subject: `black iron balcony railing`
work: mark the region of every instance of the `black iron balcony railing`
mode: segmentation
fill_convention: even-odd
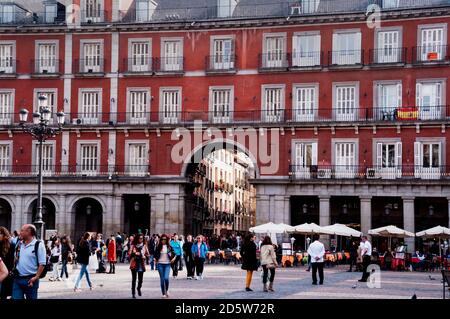
[[[95,57],[83,59],[78,59],[74,60],[74,64],[73,67],[74,73],[81,74],[95,74],[104,73],[105,71],[104,67],[105,65],[105,59],[98,56],[99,57]]]
[[[150,165],[99,165],[94,165],[90,160],[88,165],[83,165],[79,164],[75,165],[43,165],[43,175],[47,177],[52,177],[56,178],[61,177],[69,177],[104,178],[116,178],[123,177],[144,178],[150,176]],[[33,177],[38,175],[38,165],[0,165],[0,178],[15,177]]]
[[[59,74],[60,70],[61,60],[54,58],[49,58],[47,59],[43,59],[31,60],[31,67],[33,71],[31,72],[34,74],[39,74],[43,75],[48,74],[50,75],[55,74]]]
[[[230,54],[228,55],[215,55],[207,56],[205,59],[206,68],[206,72],[212,72],[216,73],[221,72],[226,72],[235,71],[237,70],[237,66],[236,64],[237,60],[237,56],[234,54]]]
[[[155,70],[156,72],[167,73],[180,73],[184,72],[184,61],[185,61],[184,57],[180,56],[173,56],[175,57],[170,57],[154,58],[154,62]]]
[[[266,53],[260,54],[258,56],[258,62],[259,70],[262,71],[269,71],[273,70],[278,71],[287,71],[289,66],[289,54],[282,52],[274,52],[270,53]]]
[[[418,46],[412,48],[412,60],[414,64],[440,63],[449,63],[450,59],[449,46],[447,45],[429,45],[425,46]]]
[[[369,63],[370,65],[401,64],[406,64],[407,60],[407,48],[392,48],[386,47],[388,48],[374,49],[370,50]]]
[[[307,51],[309,52],[303,51],[305,52],[294,52],[289,56],[291,57],[290,62],[290,67],[293,68],[303,68],[318,67],[322,67],[323,65],[323,52],[321,51]]]
[[[7,58],[0,58],[0,78],[2,75],[15,74],[16,74],[18,60],[14,59],[11,57]]]
[[[373,167],[365,165],[336,165],[320,164],[318,165],[290,165],[289,170],[289,176],[291,180],[336,179],[366,179],[370,180],[385,179],[389,180],[396,179],[423,179],[427,180],[442,179],[450,179],[450,166],[440,166],[426,167],[422,165],[401,165],[388,167],[376,166]]]
[[[332,67],[347,66],[360,66],[364,65],[364,50],[339,50],[335,51],[328,51],[328,66]]]
[[[154,68],[154,60],[152,57],[148,56],[137,56],[132,58],[124,59],[123,62],[123,66],[122,68],[124,72],[141,74],[144,73],[149,73],[153,72]]]

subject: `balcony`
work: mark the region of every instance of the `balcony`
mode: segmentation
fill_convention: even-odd
[[[381,49],[372,49],[368,52],[370,53],[370,58],[369,62],[370,66],[374,67],[381,66],[379,67],[388,66],[390,67],[395,66],[403,66],[407,63],[406,59],[407,55],[407,48],[385,48]]]
[[[147,75],[153,75],[154,63],[153,58],[145,56],[138,56],[140,57],[136,57],[125,59],[123,61],[123,65],[122,69],[125,74],[126,72],[126,75],[140,75],[138,76]]]
[[[328,67],[331,68],[337,69],[344,68],[342,69],[353,68],[362,68],[364,64],[364,50],[342,50],[338,51],[328,51]]]
[[[289,176],[290,180],[322,180],[345,179],[374,180],[437,180],[450,179],[450,166],[444,166],[426,167],[415,165],[401,165],[393,167],[369,167],[365,165],[313,165],[309,166],[295,165],[290,165],[289,170]]]
[[[48,59],[41,59],[33,60],[31,61],[32,75],[34,77],[57,77],[61,74],[60,73],[59,69],[61,64],[61,60],[57,59],[50,58]]]
[[[185,61],[184,57],[180,56],[175,56],[177,57],[171,57],[155,58],[154,61],[155,66],[155,70],[157,73],[157,75],[182,75],[184,72],[184,61]]]
[[[77,76],[90,77],[95,77],[104,76],[105,72],[104,71],[105,59],[97,57],[93,58],[85,59],[76,59],[74,62],[74,72]]]
[[[17,75],[16,73],[18,61],[12,58],[0,58],[0,78],[16,77]]]
[[[287,53],[279,52],[274,52],[272,53],[266,53],[258,55],[258,68],[259,72],[279,72],[288,71],[289,65],[289,56]]]
[[[450,58],[449,49],[448,45],[431,45],[427,46],[423,46],[413,47],[412,52],[412,60],[413,64],[427,65],[446,64],[450,63]]]
[[[323,51],[312,51],[310,52],[295,52],[291,54],[290,65],[290,69],[293,70],[317,69],[321,69],[323,65]]]
[[[233,54],[231,55],[219,55],[207,56],[205,61],[206,67],[206,74],[223,74],[236,73],[237,69],[236,63],[237,61],[237,56]]]

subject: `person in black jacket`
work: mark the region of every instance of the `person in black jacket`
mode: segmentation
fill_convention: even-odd
[[[81,269],[74,288],[74,291],[77,292],[81,291],[80,288],[80,282],[83,276],[86,275],[86,279],[89,286],[92,291],[93,287],[90,277],[88,269],[89,261],[91,250],[90,242],[91,236],[89,233],[85,233],[82,238],[78,246],[77,253],[77,262],[81,265]]]
[[[195,268],[194,257],[192,253],[192,249],[193,241],[192,235],[188,235],[186,238],[186,242],[183,245],[184,258],[185,260],[187,271],[187,279],[191,281],[194,277],[194,270]]]
[[[14,265],[14,259],[15,243],[13,242],[9,232],[5,227],[0,227],[0,258],[2,258],[3,262],[8,270],[11,271]],[[12,295],[12,291],[13,283],[12,277],[8,276],[0,285],[0,300],[4,300],[8,298],[7,297]]]
[[[351,273],[354,265],[356,269],[355,271],[357,271],[357,255],[358,255],[357,251],[358,247],[356,242],[354,240],[350,248],[350,269],[347,271]]]
[[[60,277],[62,278],[65,273],[66,277],[67,278],[68,278],[68,274],[67,265],[69,262],[69,258],[71,258],[72,251],[72,247],[69,236],[63,236],[61,239],[61,257],[62,265]]]
[[[255,272],[258,268],[257,257],[257,247],[254,241],[254,235],[248,234],[245,238],[242,246],[240,251],[242,259],[242,264],[241,268],[247,271],[246,278],[246,286],[245,291],[254,291],[250,288],[253,274],[254,270]]]

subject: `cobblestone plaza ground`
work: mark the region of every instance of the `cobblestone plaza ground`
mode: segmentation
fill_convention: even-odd
[[[325,269],[325,282],[323,286],[311,286],[311,273],[305,271],[305,267],[293,268],[277,268],[275,280],[275,293],[263,293],[261,279],[258,271],[254,275],[252,287],[255,292],[244,292],[245,274],[238,265],[206,265],[204,273],[205,277],[203,281],[187,280],[185,270],[180,273],[178,279],[170,281],[170,299],[263,299],[267,298],[282,299],[376,299],[384,298],[395,299],[410,299],[415,293],[418,299],[428,298],[437,299],[442,298],[441,272],[424,273],[420,272],[381,272],[381,288],[369,288],[363,283],[356,282],[361,276],[360,272],[347,273],[347,266],[339,266]],[[73,282],[78,270],[71,270],[69,280],[54,282],[49,282],[50,273],[40,284],[39,295],[40,299],[126,299],[131,298],[131,275],[127,265],[120,264],[116,268],[116,274],[90,274],[95,287],[92,292],[87,288],[85,278],[82,282],[82,293],[73,293]],[[161,298],[158,272],[148,270],[145,274],[141,298]]]

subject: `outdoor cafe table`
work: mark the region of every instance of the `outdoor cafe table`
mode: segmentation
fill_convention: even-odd
[[[292,255],[283,255],[282,258],[282,266],[284,267],[286,266],[286,262],[288,262],[289,261],[291,266],[293,265],[294,261],[294,256]]]

